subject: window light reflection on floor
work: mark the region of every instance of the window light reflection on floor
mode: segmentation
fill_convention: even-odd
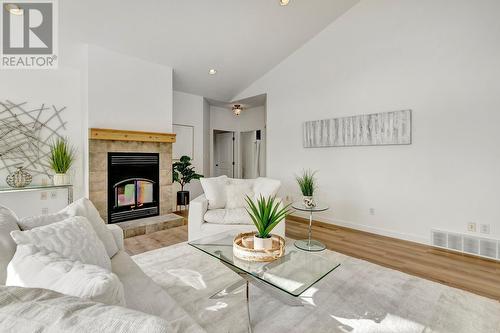
[[[202,275],[198,272],[193,270],[185,269],[171,269],[166,271],[177,278],[183,283],[197,290],[201,290],[207,288],[206,284],[203,279]]]

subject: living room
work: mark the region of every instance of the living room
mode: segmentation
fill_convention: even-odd
[[[0,73],[0,332],[468,332],[500,332],[500,288],[499,135],[495,125],[500,122],[500,2],[493,0],[342,0],[164,1],[31,0],[2,2],[2,58]]]

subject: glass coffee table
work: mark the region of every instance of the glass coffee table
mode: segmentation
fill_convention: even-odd
[[[309,212],[309,222],[308,235],[308,239],[295,241],[295,246],[300,249],[307,251],[323,251],[326,247],[324,244],[317,240],[311,239],[312,230],[313,212],[320,212],[328,210],[329,208],[328,206],[321,203],[317,203],[315,207],[307,207],[301,202],[294,202],[291,207],[300,211]]]
[[[226,232],[202,238],[188,243],[193,247],[215,258],[240,276],[241,280],[212,295],[210,299],[218,299],[240,291],[245,287],[249,331],[251,332],[250,303],[249,296],[249,282],[286,304],[294,306],[302,306],[301,296],[304,292],[339,266],[337,254],[329,250],[316,253],[307,252],[297,249],[291,241],[287,241],[284,256],[274,261],[266,263],[245,261],[233,256],[233,240],[236,235],[236,232]]]

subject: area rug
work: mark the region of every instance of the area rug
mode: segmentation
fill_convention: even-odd
[[[500,333],[500,302],[413,276],[340,254],[335,254],[342,265],[303,294],[304,308],[286,305],[266,294],[256,287],[250,289],[250,307],[253,331],[271,333],[294,332],[385,333],[449,332],[454,333]],[[241,278],[217,260],[184,243],[137,255],[132,257],[144,271],[163,288],[208,332],[247,332],[246,296],[242,293],[215,300],[208,297]]]

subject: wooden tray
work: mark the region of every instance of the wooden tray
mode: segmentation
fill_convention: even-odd
[[[248,261],[261,262],[269,262],[275,260],[284,255],[285,251],[285,239],[277,235],[271,235],[273,241],[273,245],[272,249],[264,250],[257,250],[253,249],[253,238],[256,232],[248,232],[246,233],[241,233],[236,236],[233,242],[233,253],[235,257]]]

